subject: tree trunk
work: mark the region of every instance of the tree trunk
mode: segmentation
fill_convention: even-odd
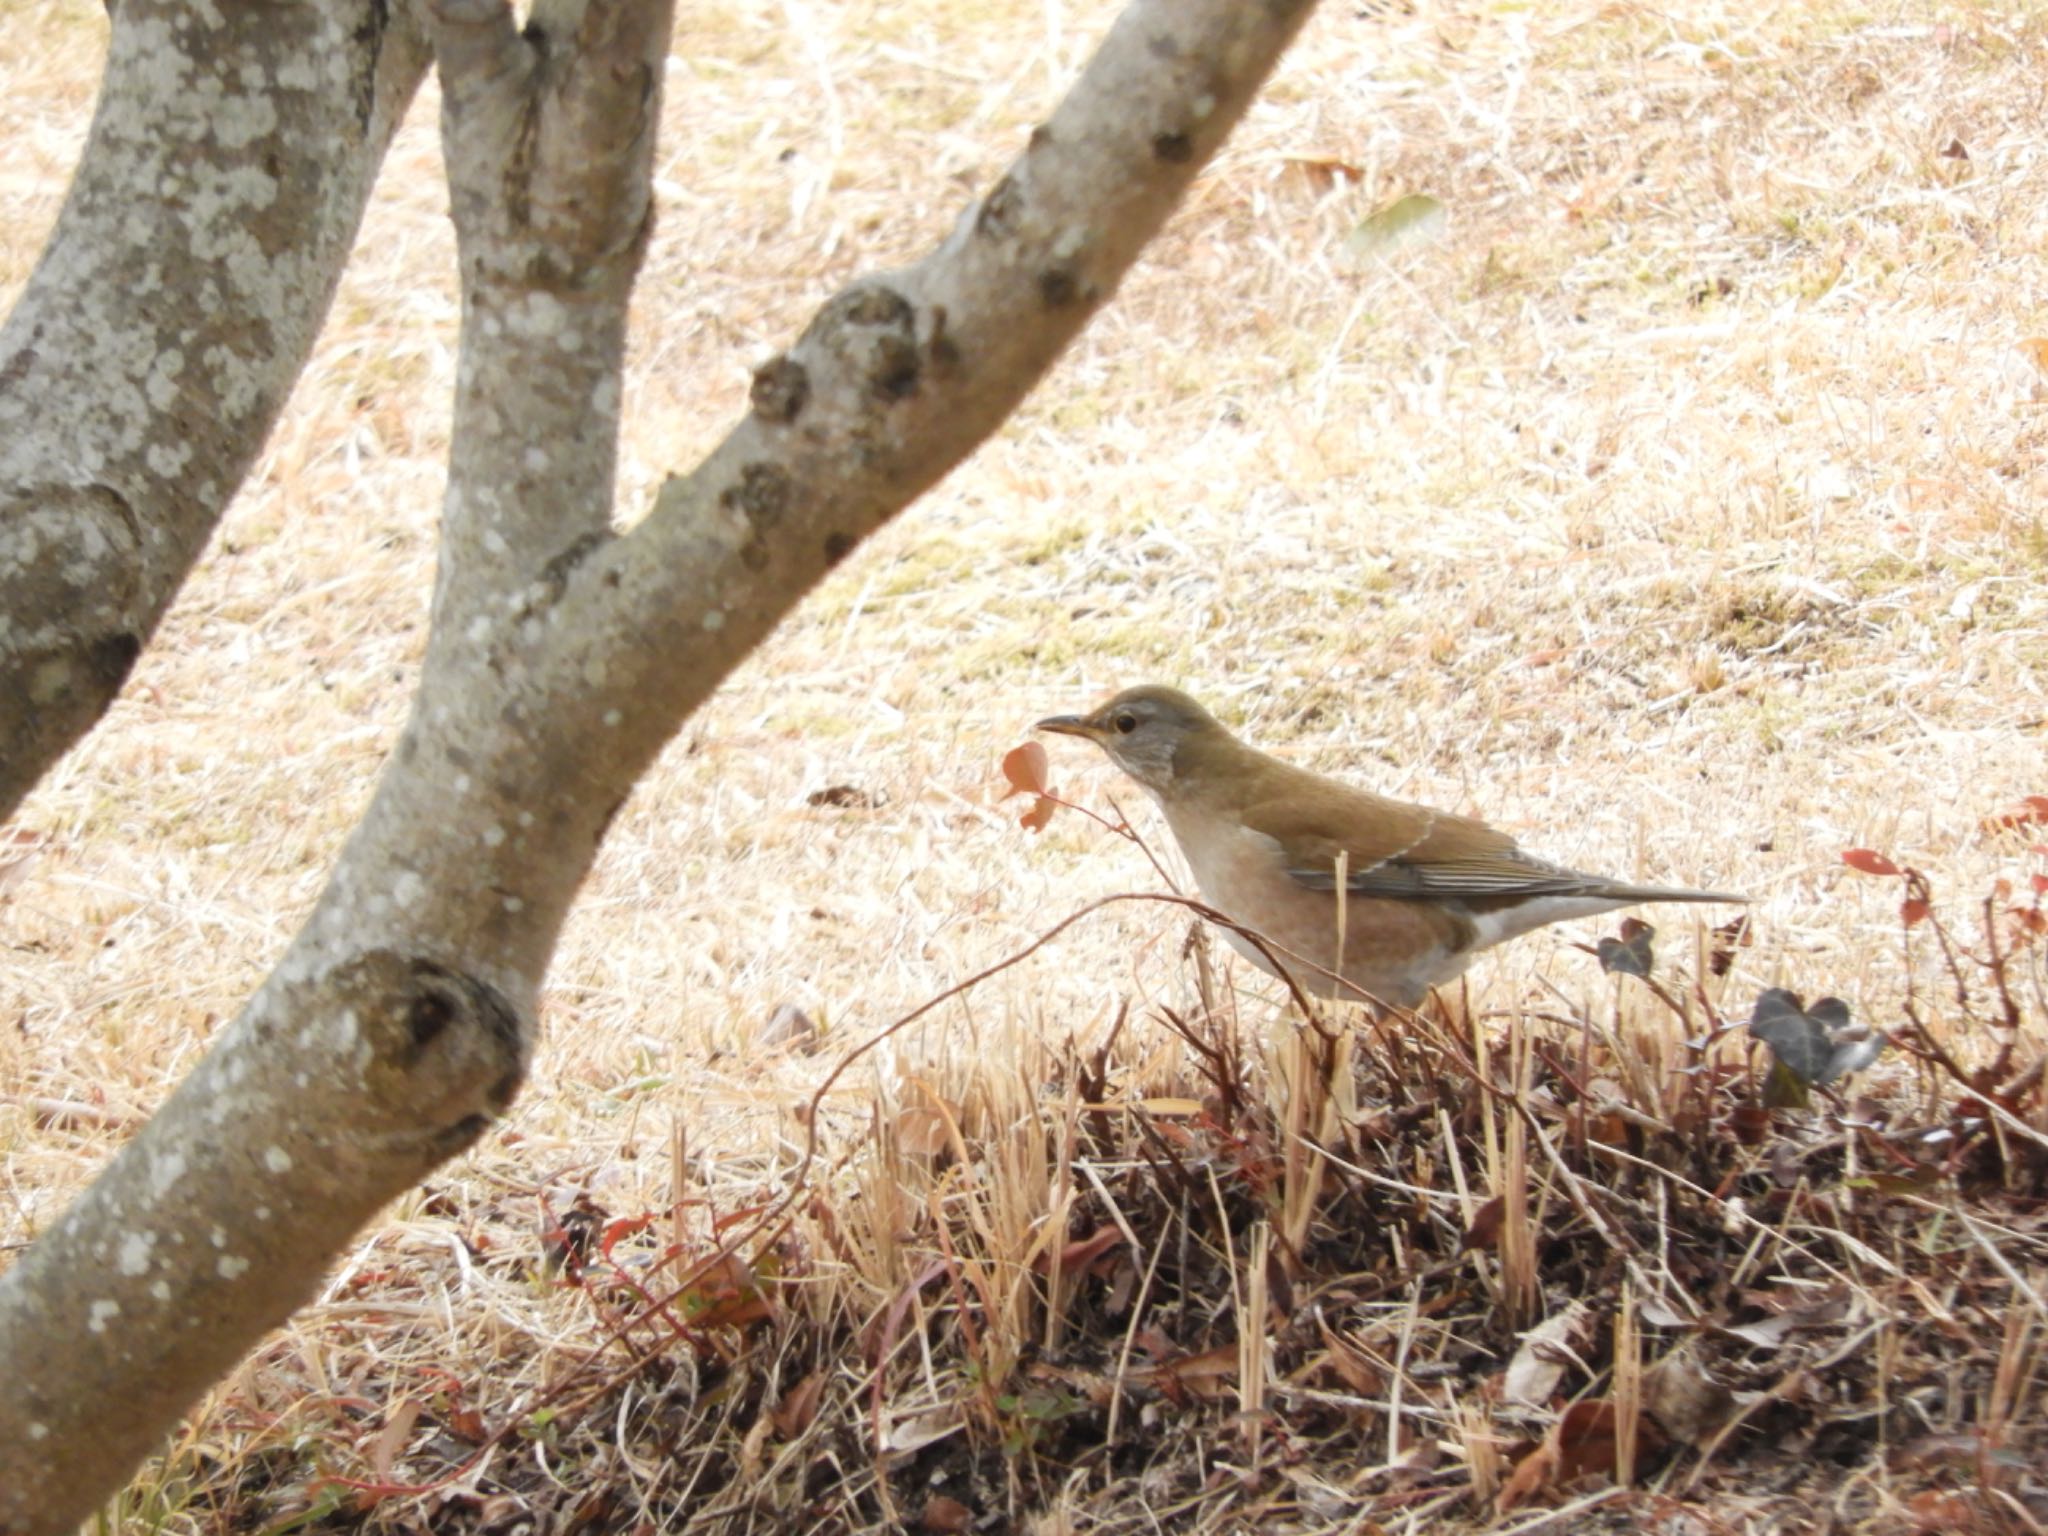
[[[913,267],[858,282],[827,303],[789,351],[758,370],[747,415],[699,469],[668,480],[644,522],[616,535],[609,519],[625,307],[648,227],[651,152],[667,46],[668,8],[645,0],[540,0],[524,33],[497,0],[441,0],[432,20],[464,291],[462,354],[432,632],[416,705],[365,819],[281,965],[192,1076],[64,1217],[0,1282],[0,1520],[5,1533],[64,1532],[126,1476],[198,1393],[314,1289],[331,1258],[369,1215],[482,1132],[516,1089],[531,1045],[536,995],[568,907],[615,809],[665,740],[827,569],[993,432],[1099,306],[1237,119],[1308,8],[1225,0],[1136,0],[1025,153],[931,255]]]

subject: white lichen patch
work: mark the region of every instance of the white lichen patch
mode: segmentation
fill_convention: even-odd
[[[95,1334],[105,1333],[108,1323],[121,1315],[122,1308],[118,1302],[110,1299],[99,1299],[92,1303],[89,1310],[88,1325],[89,1331]]]
[[[273,1144],[264,1149],[263,1158],[266,1169],[273,1174],[281,1175],[289,1171],[293,1166],[291,1156],[280,1146]]]
[[[415,872],[408,870],[400,873],[393,882],[391,896],[402,909],[409,909],[416,905],[426,893],[425,881]]]
[[[574,332],[568,324],[568,310],[558,299],[544,291],[536,290],[519,295],[504,307],[504,326],[512,335],[525,339],[561,338]]]
[[[146,1231],[131,1231],[122,1238],[116,1261],[120,1273],[129,1276],[138,1276],[146,1273],[151,1264],[156,1238],[154,1233]]]
[[[216,1263],[216,1271],[221,1278],[230,1281],[240,1278],[251,1266],[251,1261],[244,1257],[223,1254]]]
[[[173,1151],[150,1154],[149,1174],[152,1196],[160,1197],[170,1190],[183,1176],[187,1168],[186,1160],[181,1153]]]
[[[159,411],[167,411],[178,402],[179,390],[178,379],[185,365],[184,353],[175,348],[167,348],[155,357],[144,386],[146,395],[152,407]]]
[[[179,476],[193,457],[193,451],[189,443],[179,442],[175,443],[153,443],[145,452],[145,463],[152,473],[165,480],[175,479]]]

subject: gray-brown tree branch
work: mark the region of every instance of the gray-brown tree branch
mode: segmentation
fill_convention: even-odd
[[[90,136],[54,232],[0,335],[0,819],[105,712],[261,447],[306,358],[350,250],[379,164],[429,61],[422,30],[380,0],[328,0],[215,9],[168,0],[130,0],[115,9],[108,58]]]

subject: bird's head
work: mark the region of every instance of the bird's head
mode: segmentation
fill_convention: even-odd
[[[1180,691],[1160,685],[1145,685],[1121,691],[1089,714],[1052,716],[1036,723],[1037,730],[1080,737],[1097,743],[1120,769],[1154,793],[1167,791],[1178,771],[1185,774],[1189,764],[1188,753],[1229,738],[1221,725],[1199,703]]]

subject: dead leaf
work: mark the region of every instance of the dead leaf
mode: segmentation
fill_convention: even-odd
[[[24,881],[40,855],[34,850],[18,858],[0,860],[0,898],[4,896]]]
[[[421,1411],[421,1405],[415,1399],[408,1397],[403,1399],[389,1411],[386,1421],[372,1445],[369,1459],[379,1482],[390,1482],[392,1469],[399,1453],[403,1451]]]
[[[1216,1400],[1234,1393],[1233,1383],[1239,1368],[1239,1346],[1234,1341],[1194,1355],[1187,1355],[1161,1364],[1154,1372],[1155,1384],[1171,1398],[1178,1388],[1182,1394],[1205,1400]]]
[[[1554,1397],[1568,1368],[1584,1366],[1579,1354],[1591,1339],[1592,1313],[1585,1304],[1575,1301],[1524,1334],[1503,1378],[1502,1400],[1536,1406],[1546,1406]]]
[[[1611,1475],[1617,1466],[1617,1413],[1610,1399],[1598,1399],[1573,1402],[1561,1416],[1553,1432],[1558,1447],[1557,1476],[1559,1481],[1568,1482],[1587,1473]]]
[[[1756,1322],[1722,1327],[1716,1331],[1736,1337],[1759,1347],[1776,1347],[1790,1333],[1799,1329],[1826,1326],[1839,1321],[1850,1313],[1851,1301],[1847,1291],[1839,1291],[1813,1302],[1789,1307]],[[1745,1298],[1754,1304],[1768,1306],[1779,1304],[1781,1298],[1772,1292],[1747,1293]]]
[[[826,1374],[820,1370],[814,1370],[804,1377],[784,1395],[770,1415],[775,1431],[784,1440],[799,1439],[815,1420],[826,1382]]]
[[[1479,1250],[1491,1251],[1497,1242],[1505,1211],[1505,1198],[1496,1195],[1484,1203],[1474,1215],[1471,1223],[1461,1238],[1460,1252]]]
[[[683,1318],[700,1328],[727,1327],[742,1328],[773,1316],[773,1305],[758,1276],[738,1255],[726,1254],[701,1267],[675,1300]]]
[[[1447,209],[1439,199],[1423,193],[1410,193],[1385,204],[1361,221],[1345,240],[1345,252],[1353,256],[1384,254],[1408,245],[1432,242],[1442,237],[1448,225]]]
[[[882,1436],[883,1450],[898,1454],[917,1451],[960,1432],[965,1426],[965,1419],[957,1407],[948,1406],[917,1414],[908,1415],[896,1420],[887,1427]]]
[[[928,1500],[920,1517],[921,1528],[940,1536],[954,1536],[971,1528],[974,1518],[972,1509],[960,1501],[945,1495],[935,1495]]]
[[[2023,797],[2006,811],[1984,819],[1981,824],[1984,831],[2010,830],[2033,824],[2048,824],[2048,795],[2029,795]],[[2048,371],[2048,338],[2022,343],[2031,350],[2035,361],[2044,371]]]
[[[1638,1315],[1645,1322],[1656,1327],[1675,1329],[1688,1329],[1694,1326],[1694,1319],[1678,1312],[1652,1297],[1642,1301],[1638,1307]]]
[[[1114,1225],[1105,1225],[1086,1238],[1066,1243],[1060,1251],[1060,1273],[1070,1276],[1084,1271],[1106,1252],[1124,1240],[1122,1230]],[[1052,1256],[1048,1253],[1042,1253],[1036,1262],[1036,1267],[1041,1274],[1050,1272]]]
[[[904,1155],[917,1158],[936,1159],[949,1150],[951,1142],[947,1117],[937,1107],[911,1106],[898,1115],[894,1128],[897,1145]]]
[[[784,1002],[776,1006],[756,1040],[757,1047],[764,1050],[793,1049],[806,1053],[816,1048],[820,1031],[819,1026],[803,1009],[792,1003]]]
[[[1356,184],[1364,180],[1365,170],[1356,163],[1338,158],[1319,156],[1285,156],[1284,163],[1299,169],[1317,192],[1327,192],[1340,181]]]
[[[1496,1511],[1505,1514],[1533,1498],[1554,1482],[1558,1464],[1558,1451],[1553,1437],[1547,1434],[1541,1441],[1523,1455],[1503,1482],[1496,1496]]]
[[[1324,1360],[1352,1390],[1362,1396],[1371,1397],[1376,1395],[1386,1386],[1382,1374],[1360,1350],[1330,1328],[1318,1314],[1317,1325],[1326,1349]]]
[[[1902,873],[1901,868],[1885,855],[1870,849],[1857,848],[1844,851],[1841,857],[1843,863],[1860,872],[1875,876],[1896,876]]]
[[[1686,1352],[1673,1352],[1644,1371],[1642,1405],[1672,1439],[1691,1446],[1701,1446],[1720,1432],[1739,1410],[1735,1393],[1714,1379]]]
[[[1002,798],[1021,793],[1035,795],[1034,803],[1020,816],[1020,824],[1033,832],[1042,832],[1059,807],[1059,802],[1051,797],[1047,755],[1042,745],[1036,742],[1026,742],[1007,753],[1001,761],[1001,770],[1009,786]]]
[[[766,1459],[766,1446],[773,1427],[771,1415],[764,1414],[757,1417],[749,1427],[741,1440],[739,1456],[741,1475],[750,1482],[757,1481],[761,1475]]]
[[[1047,777],[1048,757],[1041,743],[1027,742],[1006,753],[1001,762],[1002,772],[1010,787],[1005,796],[1020,793],[1039,795],[1046,793],[1050,787]]]
[[[1126,1101],[1128,1107],[1138,1109],[1150,1115],[1173,1118],[1190,1118],[1202,1113],[1203,1106],[1199,1100],[1180,1097],[1149,1097]]]
[[[1754,942],[1748,915],[1744,914],[1713,929],[1709,958],[1710,974],[1723,977],[1731,969],[1738,949],[1749,946]]]
[[[837,784],[812,791],[805,799],[808,806],[823,808],[869,810],[879,809],[890,803],[887,794],[880,791],[869,791],[850,784]]]

